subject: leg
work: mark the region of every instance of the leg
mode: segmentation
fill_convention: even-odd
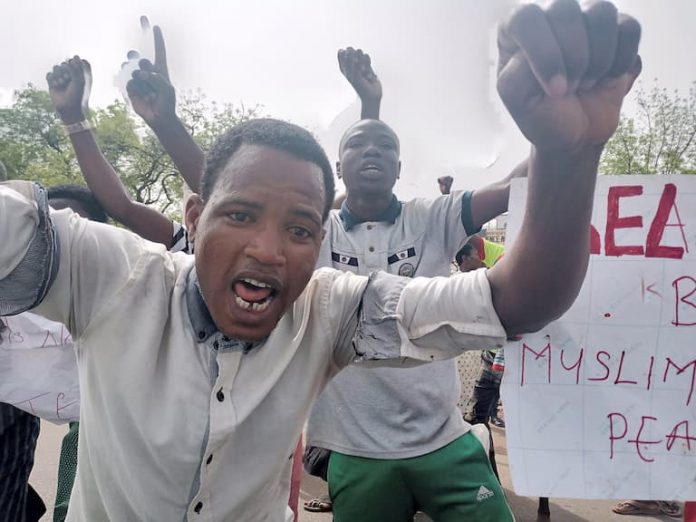
[[[63,439],[61,446],[58,474],[56,497],[53,519],[54,522],[63,522],[66,518],[70,498],[76,474],[77,466],[79,427],[79,422],[70,423],[69,430]]]
[[[513,522],[514,518],[505,498],[502,488],[492,470],[484,448],[472,433],[467,433],[441,449],[417,459],[411,459],[413,465],[408,467],[408,482],[422,511],[437,522],[460,522],[464,520],[475,520],[479,522]]]
[[[334,522],[411,522],[416,512],[414,501],[402,477],[401,465],[405,460],[383,460],[354,457],[333,452],[329,462],[329,492],[333,505]]]
[[[311,475],[321,478],[323,481],[328,482],[328,465],[331,452],[327,449],[311,446],[307,446],[304,451],[303,462],[305,471]],[[304,510],[311,512],[332,512],[332,505],[330,496],[327,494],[320,497],[304,502]]]
[[[493,372],[489,369],[484,367],[474,389],[474,403],[473,412],[474,422],[487,423],[490,417],[492,409],[496,407],[499,398],[500,380],[500,376]]]
[[[39,419],[8,404],[0,404],[0,522],[29,522],[26,517],[28,486],[28,480],[33,466],[34,454],[40,427]]]

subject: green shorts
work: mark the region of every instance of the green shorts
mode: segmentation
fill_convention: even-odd
[[[332,501],[335,522],[412,522],[416,511],[422,511],[436,522],[503,522],[514,521],[514,517],[507,503],[501,486],[491,468],[486,452],[476,437],[471,433],[467,433],[441,449],[422,456],[408,459],[387,460],[364,458],[332,452],[328,472],[329,493]]]

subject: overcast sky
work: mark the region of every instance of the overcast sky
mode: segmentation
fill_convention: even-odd
[[[499,178],[526,155],[527,146],[503,109],[492,87],[495,24],[508,13],[515,0],[225,0],[186,1],[173,0],[59,0],[0,0],[3,22],[0,37],[3,59],[0,75],[0,105],[9,103],[11,92],[29,82],[44,87],[44,76],[51,66],[76,53],[92,62],[94,78],[92,106],[104,105],[121,96],[113,81],[128,50],[142,46],[139,16],[145,14],[165,31],[172,79],[179,90],[201,88],[212,100],[263,105],[266,114],[307,126],[319,136],[331,159],[335,159],[339,135],[360,114],[356,97],[337,69],[336,49],[350,45],[368,50],[385,87],[382,116],[401,136],[403,168],[396,190],[401,199],[438,194],[435,177],[455,170],[455,188],[475,188]],[[642,55],[644,60],[643,83],[658,77],[661,85],[686,91],[696,76],[696,62],[691,55],[696,47],[696,3],[692,0],[618,0],[618,8],[637,17],[643,26]]]

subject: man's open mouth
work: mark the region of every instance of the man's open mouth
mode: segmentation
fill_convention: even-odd
[[[370,174],[381,174],[383,171],[382,167],[376,163],[366,163],[362,165],[361,170],[362,172]]]
[[[263,312],[268,308],[279,292],[274,286],[269,283],[252,278],[245,277],[240,279],[233,284],[233,291],[236,304],[244,310],[254,312]]]

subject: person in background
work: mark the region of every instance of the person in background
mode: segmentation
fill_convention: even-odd
[[[432,472],[446,465],[445,453],[464,455],[467,451],[457,444],[470,440],[468,427],[457,410],[458,382],[454,361],[450,360],[406,370],[389,368],[360,369],[348,367],[328,386],[315,405],[308,423],[306,462],[320,464],[318,448],[331,451],[328,462],[330,501],[323,497],[305,503],[305,509],[312,511],[333,511],[336,520],[363,520],[368,511],[377,520],[387,511],[404,513],[414,508],[407,495],[426,489],[416,485],[446,473]],[[382,91],[381,82],[373,70],[370,56],[359,49],[348,48],[338,52],[339,69],[361,98],[363,119],[346,130],[340,144],[337,171],[346,186],[346,198],[338,211],[332,211],[318,264],[365,275],[380,270],[408,277],[449,275],[451,260],[468,236],[507,207],[510,178],[527,173],[525,162],[505,180],[474,192],[461,192],[433,199],[417,199],[401,203],[393,192],[400,173],[400,143],[395,131],[378,118]],[[413,469],[414,480],[407,485],[398,485],[392,478],[400,467]],[[425,496],[436,505],[439,492],[433,485]],[[325,466],[319,466],[316,475],[322,476]]]

